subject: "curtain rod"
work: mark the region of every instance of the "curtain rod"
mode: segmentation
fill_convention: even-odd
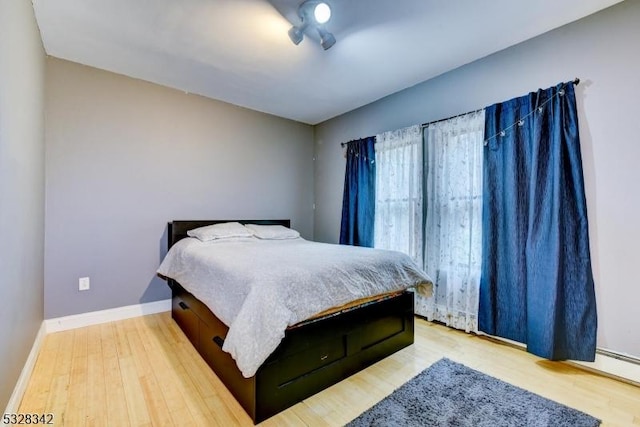
[[[422,129],[423,128],[436,123],[444,121],[449,120],[469,114],[475,113],[480,111],[483,109],[478,109],[476,110],[467,112],[467,113],[458,114],[450,117],[433,121],[421,124]],[[576,86],[580,83],[580,79],[576,77],[572,82]]]
[[[372,138],[372,136],[368,136],[370,137],[360,138],[354,139],[348,142],[341,142],[340,144],[343,148],[349,144],[349,143],[361,140],[362,139]],[[374,141],[374,145],[376,142],[377,141]]]
[[[459,117],[469,114],[475,113],[483,110],[481,109],[476,109],[478,110],[471,111],[464,113],[458,114],[450,117],[428,122],[421,124],[421,128],[424,128],[429,126],[430,125],[444,121],[450,120]]]
[[[482,110],[482,108],[476,110],[465,113],[459,114],[446,118],[428,122],[421,124],[421,128],[424,128],[432,124],[433,124],[444,121],[453,119],[457,117],[463,116],[469,114],[478,112]],[[580,79],[576,77],[572,82],[576,87],[580,82]],[[339,144],[344,148],[347,144],[348,146],[348,142],[343,142]],[[348,141],[351,142],[355,141],[358,139],[354,139],[356,140]]]

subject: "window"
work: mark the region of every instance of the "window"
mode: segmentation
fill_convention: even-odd
[[[376,136],[376,191],[374,241],[374,247],[401,251],[411,256],[418,265],[423,266],[423,241],[422,237],[423,219],[423,207],[422,136],[420,126],[415,126],[382,134]]]
[[[434,280],[434,297],[426,298],[416,295],[416,313],[466,331],[477,331],[478,294],[480,278],[482,240],[482,173],[484,130],[484,110],[428,125],[422,133],[420,125],[376,136],[376,204],[374,242],[375,247],[402,251],[411,256]],[[425,158],[423,163],[423,137]]]
[[[426,212],[424,233],[425,239],[424,267],[435,283],[434,296],[428,299],[417,297],[416,312],[432,320],[437,320],[456,328],[468,331],[477,331],[478,296],[481,270],[482,232],[482,177],[484,130],[484,110],[432,124],[424,129],[426,184],[425,188]]]

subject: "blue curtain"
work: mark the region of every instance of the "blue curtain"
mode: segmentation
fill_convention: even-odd
[[[375,137],[370,137],[353,141],[347,144],[345,177],[343,199],[340,244],[373,247],[374,241],[375,187],[376,166],[375,161]]]
[[[483,207],[483,254],[479,309],[479,329],[490,334],[525,343],[529,352],[551,360],[568,359],[594,361],[597,323],[593,278],[590,258],[587,215],[574,88],[571,82],[487,107],[485,119],[485,137],[489,137],[484,156]]]

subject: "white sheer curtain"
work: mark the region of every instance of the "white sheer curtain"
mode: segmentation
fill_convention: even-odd
[[[400,251],[410,255],[421,267],[423,263],[422,219],[423,215],[422,133],[419,125],[377,135],[375,148],[376,154],[376,191],[374,237],[374,247]]]
[[[434,297],[424,298],[416,294],[416,313],[458,329],[477,332],[478,298],[481,266],[482,180],[484,130],[484,110],[428,125],[424,130],[426,187],[425,249],[425,270],[435,282]]]

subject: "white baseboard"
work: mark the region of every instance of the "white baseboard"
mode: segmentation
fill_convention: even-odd
[[[562,362],[573,366],[591,371],[618,379],[636,385],[640,385],[640,361],[633,357],[602,349],[597,348],[595,362],[586,362],[570,360]],[[476,334],[487,337],[492,339],[526,351],[526,345],[522,343],[514,341],[504,338],[490,335],[480,331]]]
[[[44,322],[46,326],[46,333],[51,333],[115,321],[141,316],[163,312],[171,310],[171,299],[158,301],[104,310],[73,315],[50,319],[46,319]]]
[[[9,400],[4,413],[17,413],[19,406],[26,391],[29,380],[33,371],[46,333],[46,329],[44,321],[43,321],[38,331],[30,352]]]
[[[607,351],[607,354],[596,353],[595,362],[568,361],[564,362],[574,366],[617,378],[635,385],[640,385],[640,364],[629,361],[616,357],[614,353]]]

